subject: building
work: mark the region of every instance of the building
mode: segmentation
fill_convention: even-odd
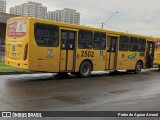
[[[15,7],[11,7],[10,10],[9,14],[10,13],[11,14],[15,14]]]
[[[80,13],[78,12],[76,12],[76,10],[68,8],[64,8],[62,11],[61,18],[62,16],[62,22],[68,22],[72,24],[80,24]]]
[[[10,10],[10,14],[20,15],[24,16],[33,17],[44,19],[48,18],[47,17],[47,8],[46,6],[42,6],[42,5],[41,3],[33,2],[29,1],[29,2],[21,4],[22,5],[18,5],[14,7],[11,7]]]
[[[50,20],[56,21],[56,11],[52,12],[50,10],[47,14],[47,19]]]
[[[80,24],[80,13],[78,12],[75,11],[77,10],[66,8],[65,8],[61,10],[57,10],[52,12],[48,12],[47,17],[48,20],[58,21],[72,24]]]
[[[35,5],[30,3],[27,3],[26,5],[25,3],[23,7],[25,8],[21,8],[25,10],[24,11],[21,15],[31,17],[36,17],[35,13],[36,15],[35,10]]]
[[[21,15],[22,13],[21,6],[19,5],[18,4],[15,8],[16,15]]]
[[[71,17],[73,16],[71,12],[73,12],[71,10],[64,8],[66,9],[61,10],[61,22],[70,23],[72,24]]]
[[[56,13],[56,19],[55,17],[56,21],[61,21],[61,10],[57,10],[55,11]]]
[[[29,4],[27,5],[33,5],[34,7],[35,12],[34,10],[35,13],[35,17],[39,17],[38,16],[39,7],[43,5],[40,3],[30,1],[25,5]]]
[[[6,1],[4,0],[0,0],[0,12],[5,13],[6,13]]]
[[[47,7],[43,6],[40,6],[38,9],[38,13],[37,16],[38,14],[37,18],[46,19],[47,17]]]
[[[73,15],[72,21],[73,19],[72,23],[73,21],[73,24],[80,24],[80,13],[79,12],[75,12]]]

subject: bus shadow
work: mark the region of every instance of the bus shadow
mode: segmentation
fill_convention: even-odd
[[[17,79],[15,78],[13,79],[12,77],[12,82],[18,83],[27,82],[36,82],[51,81],[57,81],[72,80],[83,80],[88,79],[92,80],[93,77],[106,77],[121,76],[134,75],[134,73],[128,72],[123,72],[119,71],[117,72],[105,73],[107,72],[102,73],[100,72],[92,73],[89,78],[83,78],[70,74],[62,74],[64,75],[55,74],[51,76],[47,77],[48,76],[42,77],[34,77],[30,76],[29,78],[27,77],[21,77]],[[160,71],[156,70],[154,70],[158,72]]]
[[[104,77],[102,76],[108,76],[108,77],[112,76],[116,76],[127,75],[134,75],[134,73],[132,72],[125,72],[127,71],[124,72],[119,71],[115,72],[106,73],[98,74],[93,74],[89,77],[102,77],[100,76]]]
[[[120,76],[124,75],[122,76],[127,75],[134,75],[134,73],[130,72],[123,72],[117,71],[119,72],[111,73],[92,73],[89,78],[85,78],[79,77],[75,75],[69,74],[60,75],[56,74],[58,75],[53,75],[53,77],[45,79],[40,79],[34,80],[36,79],[32,80],[29,81],[49,81],[53,80],[56,81],[71,80],[75,79],[78,80],[83,79],[87,79],[95,77],[109,77],[116,76]]]

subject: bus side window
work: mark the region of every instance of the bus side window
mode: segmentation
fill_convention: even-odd
[[[147,39],[139,38],[139,42],[138,46],[139,44],[138,51],[139,52],[145,52],[146,40]]]
[[[36,42],[38,46],[49,47],[58,47],[59,45],[59,28],[57,26],[45,24],[35,23],[34,28],[34,34]]]
[[[127,36],[120,36],[119,46],[119,50],[122,51],[128,51],[128,49],[129,37]]]
[[[42,25],[35,25],[35,29],[34,33],[35,35],[35,39],[37,43],[38,46],[42,46],[45,45],[45,41],[44,40],[46,32],[46,28],[47,30],[46,26]]]
[[[104,50],[106,47],[106,34],[105,33],[95,32],[94,35],[93,44],[93,48],[96,50]]]
[[[58,41],[59,37],[59,32],[58,27],[54,26],[48,26],[48,36],[50,43],[47,44],[50,45],[54,47],[58,47],[59,43],[58,44],[59,40]]]
[[[80,30],[79,29],[79,34],[78,43],[78,47],[81,49],[92,49],[93,33],[92,31]]]
[[[67,33],[68,32],[64,31],[60,34],[62,34],[61,43],[62,41],[61,46],[61,48],[64,49],[66,49],[67,45],[66,47],[67,39]]]
[[[138,49],[138,38],[134,37],[130,37],[129,44],[129,51],[134,52],[136,52]]]
[[[107,40],[107,51],[110,52],[115,52],[116,51],[116,47],[117,37],[111,36],[109,36]]]
[[[73,50],[74,50],[75,46],[75,33],[73,32],[69,32],[69,42],[68,40],[69,45],[68,49]]]

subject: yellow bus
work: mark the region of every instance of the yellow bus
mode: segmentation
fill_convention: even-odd
[[[18,17],[10,19],[7,23],[6,44],[6,48],[5,61],[6,65],[8,65],[20,68],[36,71],[48,72],[63,73],[70,73],[78,75],[82,77],[89,77],[92,71],[108,71],[112,72],[118,70],[122,70],[133,71],[138,74],[141,73],[141,69],[150,68],[153,64],[154,48],[152,49],[154,43],[152,37],[150,37],[132,34],[101,29],[88,27],[79,25],[68,24],[64,23],[28,17]]]
[[[155,51],[154,55],[155,53],[154,58],[154,63],[156,66],[157,64],[160,70],[160,38],[154,38],[155,44]]]

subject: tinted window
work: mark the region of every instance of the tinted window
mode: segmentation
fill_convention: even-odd
[[[67,47],[67,32],[66,31],[62,31],[61,34],[61,47],[62,49],[66,49]]]
[[[101,33],[95,32],[94,35],[93,44],[93,48],[97,50],[104,50],[106,47],[106,34],[105,33]]]
[[[129,51],[131,51],[136,52],[138,49],[138,38],[134,37],[130,37],[129,46]]]
[[[139,39],[138,47],[139,45],[138,50],[140,52],[144,52],[145,50],[146,43],[146,39],[140,38]]]
[[[35,24],[34,33],[35,39],[38,46],[51,47],[58,47],[59,43],[58,45],[59,41],[58,43],[59,36],[58,38],[59,35],[58,34],[58,28],[57,26],[42,24]]]
[[[92,47],[93,33],[92,31],[79,30],[79,36],[78,43],[78,47],[81,49],[91,49]]]
[[[116,50],[116,45],[118,38],[117,37],[109,36],[107,42],[107,51],[110,52],[115,52]]]
[[[120,36],[119,49],[121,51],[128,51],[128,49],[129,37],[127,36]]]
[[[62,36],[61,41],[61,48],[63,49],[65,49],[68,50],[66,49],[70,50],[74,50],[75,42],[75,32],[69,31],[62,31],[61,36]]]

